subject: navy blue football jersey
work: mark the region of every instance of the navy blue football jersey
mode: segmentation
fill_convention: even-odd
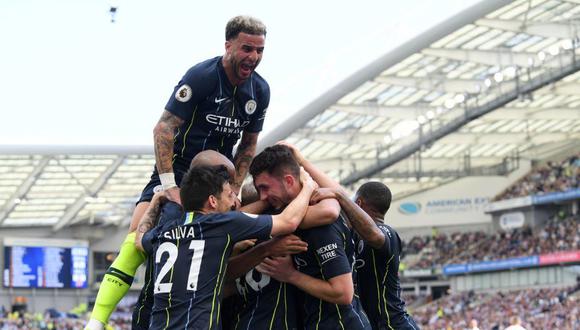
[[[234,242],[252,238],[264,239],[270,236],[272,225],[272,217],[268,215],[255,216],[236,211],[224,213],[200,214],[189,212],[184,215],[184,224],[167,229],[156,228],[148,232],[143,239],[143,246],[155,263],[153,291],[154,295],[154,304],[151,315],[150,329],[220,329],[220,303],[227,264]]]
[[[401,298],[401,290],[398,272],[402,247],[398,233],[386,224],[378,223],[377,225],[385,236],[385,243],[381,248],[375,249],[365,244],[363,240],[355,234],[355,239],[357,247],[357,262],[356,262],[360,299],[371,323],[373,329],[397,329],[406,326],[409,322],[409,316],[406,312],[404,302]]]
[[[353,270],[353,266],[355,253],[354,244],[351,233],[343,217],[341,215],[336,221],[328,225],[298,231],[297,235],[308,244],[308,251],[294,256],[294,260],[299,271],[322,280],[327,280],[343,274],[352,273],[354,282],[357,278]],[[308,294],[305,295],[304,314],[305,329],[370,329],[370,325],[359,301],[355,290],[355,295],[351,304],[347,305],[341,305],[329,303]]]
[[[175,134],[174,143],[174,167],[181,165],[188,169],[191,159],[202,150],[215,150],[231,158],[233,148],[243,131],[254,133],[261,132],[270,98],[269,84],[257,73],[253,72],[249,79],[237,86],[233,86],[229,81],[222,65],[222,56],[199,63],[189,69],[176,86],[166,106],[166,110],[185,121]]]
[[[254,268],[247,273],[236,280],[236,286],[242,302],[242,307],[236,318],[235,329],[253,329],[257,330],[282,329],[288,330],[297,329],[296,310],[296,289],[293,285],[279,282],[267,275],[262,274]]]

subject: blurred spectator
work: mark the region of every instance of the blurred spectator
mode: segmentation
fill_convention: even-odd
[[[478,326],[478,321],[476,319],[472,319],[470,322],[468,330],[480,330],[480,328]]]
[[[521,320],[518,316],[514,316],[511,318],[510,325],[504,330],[526,330],[525,328],[521,326]]]

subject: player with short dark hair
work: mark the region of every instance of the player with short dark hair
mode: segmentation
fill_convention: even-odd
[[[289,265],[290,259],[267,259],[257,268],[261,273],[271,276],[281,281],[290,283],[307,293],[304,306],[305,320],[305,329],[370,329],[370,325],[354,293],[353,274],[354,248],[350,232],[341,216],[336,215],[333,223],[326,225],[297,231],[297,235],[308,243],[309,251],[296,255],[294,259],[298,265],[300,271]],[[272,206],[281,209],[296,195],[300,187],[296,177],[299,166],[289,148],[280,144],[267,148],[255,157],[250,167],[250,172],[261,198],[268,201]],[[274,273],[274,267],[286,264],[286,270]]]

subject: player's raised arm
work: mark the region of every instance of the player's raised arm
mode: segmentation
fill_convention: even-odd
[[[302,166],[312,177],[317,183],[320,187],[327,188],[342,189],[342,186],[313,164],[301,154],[300,150],[295,146],[285,141],[281,141],[276,144],[283,145],[287,147],[291,150],[294,157],[300,166]]]
[[[312,194],[312,201],[319,202],[327,199],[336,200],[339,202],[342,209],[346,214],[351,225],[363,240],[374,248],[379,248],[383,246],[386,238],[383,232],[378,227],[373,219],[365,211],[349,198],[343,189],[329,188],[319,188]]]

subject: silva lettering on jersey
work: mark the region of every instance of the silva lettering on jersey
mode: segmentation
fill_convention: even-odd
[[[326,245],[316,250],[317,253],[322,260],[321,264],[322,263],[324,263],[337,257],[336,250],[338,247],[336,243],[333,243]]]
[[[188,238],[195,238],[194,229],[192,226],[179,226],[181,227],[176,227],[168,231],[164,232],[163,237],[169,240],[174,240]]]

